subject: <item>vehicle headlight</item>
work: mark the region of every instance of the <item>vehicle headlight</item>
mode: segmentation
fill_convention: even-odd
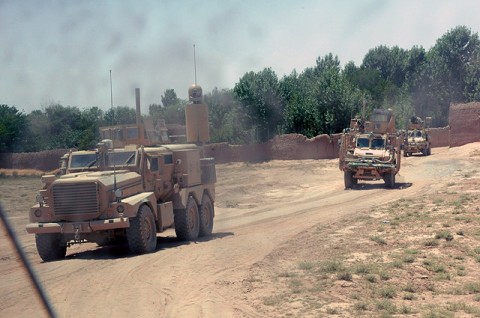
[[[43,196],[39,193],[38,192],[35,198],[36,202],[38,202],[40,206],[43,206],[44,200]]]
[[[122,205],[117,205],[116,209],[118,213],[123,213],[125,211],[125,207]]]
[[[114,192],[115,197],[118,199],[119,199],[123,197],[123,191],[120,189],[116,189]]]
[[[42,215],[42,211],[40,209],[36,209],[34,212],[34,215],[38,218]]]

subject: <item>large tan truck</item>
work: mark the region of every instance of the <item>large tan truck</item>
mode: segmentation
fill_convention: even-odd
[[[393,189],[395,185],[395,177],[400,169],[401,159],[400,149],[401,145],[400,138],[395,129],[395,118],[392,110],[374,109],[369,122],[358,118],[352,119],[350,127],[344,130],[341,136],[339,156],[339,169],[344,172],[344,184],[346,189],[353,188],[358,182],[358,180],[384,180],[386,186]]]
[[[42,177],[43,185],[36,198],[37,202],[30,210],[30,222],[26,227],[27,232],[35,234],[37,250],[41,258],[46,262],[64,258],[68,246],[88,242],[95,242],[100,245],[126,241],[131,251],[136,254],[153,252],[156,248],[157,234],[173,227],[178,238],[182,240],[195,240],[198,236],[209,236],[213,230],[216,172],[213,158],[204,158],[201,144],[207,141],[202,131],[208,128],[208,122],[195,122],[198,132],[195,139],[186,144],[153,145],[145,146],[140,143],[149,143],[142,141],[119,148],[113,147],[116,140],[107,139],[99,143],[96,149],[85,151],[74,151],[61,158],[64,165],[62,176],[48,175]],[[193,103],[192,107],[199,106]]]
[[[429,132],[429,128],[431,123],[431,117],[426,117],[424,122],[420,117],[412,116],[409,121],[407,127],[405,135],[403,147],[403,151],[404,157],[417,153],[421,153],[422,155],[427,156],[431,154],[431,144]]]

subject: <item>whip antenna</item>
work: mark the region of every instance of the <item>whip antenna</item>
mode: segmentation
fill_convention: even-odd
[[[193,47],[194,59],[194,71],[195,81],[195,85],[197,85],[197,81],[196,66],[196,54],[195,50],[196,46],[194,43]]]
[[[113,109],[113,96],[112,79],[112,72],[110,69],[110,87],[111,103],[112,119],[111,117],[112,123],[111,122],[112,126],[114,122],[113,116],[114,118]]]
[[[114,149],[114,144],[112,148],[113,166],[114,188],[114,192],[117,188],[116,175],[116,167]],[[113,101],[113,97],[112,80],[111,69],[110,72],[110,85],[111,101],[112,123],[112,127],[114,124],[114,118]],[[114,141],[116,136],[116,131],[115,127],[113,127],[112,138],[112,145]],[[107,151],[108,153],[108,148]]]

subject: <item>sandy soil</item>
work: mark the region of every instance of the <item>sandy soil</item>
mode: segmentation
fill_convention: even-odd
[[[177,242],[173,231],[164,232],[158,239],[157,252],[133,257],[125,246],[99,248],[92,243],[68,248],[66,259],[44,264],[37,255],[33,236],[25,232],[29,208],[33,203],[36,190],[41,186],[39,178],[0,178],[0,200],[58,316],[63,317],[306,317],[337,316],[341,317],[402,315],[423,317],[429,313],[437,314],[430,317],[460,316],[471,317],[480,315],[480,282],[478,278],[480,257],[479,205],[480,199],[480,142],[456,148],[435,148],[429,157],[414,156],[402,159],[402,165],[395,189],[385,189],[383,182],[361,182],[355,190],[343,190],[343,175],[338,169],[338,160],[274,161],[256,164],[238,163],[217,165],[217,193],[214,234],[211,238],[191,243]],[[3,238],[0,242],[0,317],[42,317],[46,314],[2,227]],[[452,240],[446,235],[434,238],[441,231],[452,233]],[[442,263],[444,268],[432,267]],[[431,237],[433,244],[426,244]]]

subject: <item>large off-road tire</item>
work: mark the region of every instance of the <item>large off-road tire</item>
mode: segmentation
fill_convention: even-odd
[[[428,156],[431,155],[431,146],[429,146],[428,149],[427,154]]]
[[[424,147],[426,148],[422,149],[422,152],[423,156],[427,156],[428,154],[428,148]]]
[[[174,218],[175,230],[177,238],[181,240],[185,240],[189,241],[197,239],[199,234],[200,223],[200,219],[197,205],[193,197],[189,196],[186,207],[185,209],[181,209],[175,210]]]
[[[387,188],[394,188],[395,186],[395,173],[391,172],[393,173],[385,173],[384,177],[384,181]]]
[[[348,171],[344,171],[344,181],[345,189],[349,189],[353,187],[354,183],[354,180],[352,172]]]
[[[203,196],[201,205],[199,211],[199,237],[207,236],[211,235],[213,229],[214,215],[214,207],[209,196],[205,193]]]
[[[141,254],[153,252],[156,248],[157,241],[155,220],[150,207],[146,205],[142,205],[139,209],[137,216],[130,220],[130,227],[126,231],[128,244],[131,252],[137,254]]]
[[[39,255],[43,261],[47,262],[61,259],[65,258],[67,246],[62,240],[62,235],[59,233],[48,233],[46,234],[36,234],[35,237],[37,250]]]
[[[408,155],[409,155],[407,151],[403,151],[403,155],[404,157],[408,157]]]

